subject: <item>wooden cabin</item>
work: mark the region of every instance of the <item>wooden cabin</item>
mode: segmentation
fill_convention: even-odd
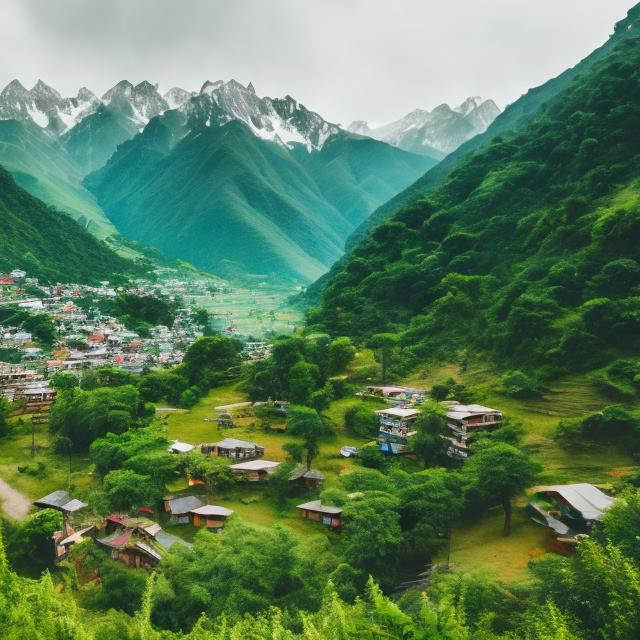
[[[322,505],[320,500],[315,500],[296,506],[300,511],[301,517],[310,520],[316,521],[333,528],[339,527],[341,523],[341,519],[342,508],[330,506]]]
[[[108,550],[112,559],[117,560],[129,567],[142,568],[153,568],[162,558],[161,554],[157,548],[149,543],[141,540],[139,538],[132,529],[125,530],[117,529],[116,531],[102,538],[96,538],[96,542]]]
[[[251,482],[258,482],[266,480],[273,473],[280,463],[266,460],[253,460],[234,464],[229,467],[236,476],[241,480]]]
[[[289,477],[289,481],[298,483],[303,486],[307,491],[315,491],[320,489],[324,483],[325,477],[321,472],[313,469],[308,469],[303,465],[298,465],[293,471]]]
[[[186,496],[176,498],[172,496],[167,496],[163,499],[164,509],[170,516],[170,521],[175,524],[189,523],[190,519],[189,513],[193,510],[203,506],[205,503],[195,496]]]
[[[207,504],[192,510],[189,513],[189,518],[192,525],[196,527],[207,527],[208,529],[217,530],[222,529],[228,517],[234,513],[232,510],[220,506]]]
[[[264,457],[264,447],[255,443],[232,438],[226,438],[219,442],[204,444],[201,445],[201,452],[214,457],[216,456],[228,458],[232,460],[252,460]]]
[[[57,510],[61,512],[65,518],[71,516],[81,509],[87,507],[87,504],[71,497],[66,491],[59,490],[35,501],[33,504],[41,508],[47,508]]]

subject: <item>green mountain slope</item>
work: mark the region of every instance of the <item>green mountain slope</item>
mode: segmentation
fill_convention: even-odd
[[[375,228],[330,277],[319,307],[310,313],[309,321],[341,335],[367,335],[385,330],[400,331],[407,353],[416,358],[450,357],[469,347],[487,352],[499,366],[519,366],[554,371],[603,366],[616,357],[640,353],[640,95],[640,41],[635,23],[627,36],[544,107],[517,134],[495,138],[491,144],[464,159],[439,189],[405,207],[390,220]]]
[[[137,272],[138,268],[131,262],[119,256],[66,215],[59,213],[28,193],[18,185],[9,172],[0,167],[0,270],[5,272],[17,268],[23,269],[31,276],[37,277],[46,282],[66,282],[95,283],[99,281]]]
[[[96,112],[88,116],[62,136],[62,142],[81,174],[85,175],[104,166],[120,144],[133,137],[138,131],[139,126],[123,113],[107,105],[101,105]]]
[[[538,87],[533,88],[505,109],[494,121],[484,133],[476,136],[462,145],[404,191],[398,194],[380,207],[356,229],[347,242],[347,249],[354,247],[374,226],[389,218],[404,206],[417,198],[428,194],[444,182],[460,162],[469,154],[488,144],[495,136],[516,131],[535,115],[543,104],[567,88],[576,77],[586,72],[622,41],[629,37],[636,37],[638,28],[637,21],[640,16],[640,5],[636,5],[629,12],[625,19],[616,24],[614,32],[607,42],[576,65]]]
[[[248,272],[277,275],[304,281],[320,277],[342,253],[345,237],[381,202],[404,187],[435,162],[431,158],[409,154],[380,142],[353,138],[347,134],[339,134],[316,153],[299,147],[292,150],[254,136],[245,124],[235,120],[219,127],[192,124],[182,112],[170,111],[151,121],[142,133],[121,146],[105,167],[84,180],[121,233],[126,237],[159,247],[168,257],[180,257],[201,268],[216,272],[229,260]]]
[[[81,183],[82,176],[65,150],[56,140],[34,124],[19,122],[15,120],[0,120],[0,164],[13,175],[18,184],[36,197],[68,214],[97,237],[105,238],[116,233],[115,229],[105,216],[92,194],[87,191]]]

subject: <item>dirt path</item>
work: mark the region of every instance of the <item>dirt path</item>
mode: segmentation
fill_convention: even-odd
[[[26,517],[31,507],[31,501],[21,493],[13,488],[0,478],[0,503],[5,514],[14,519],[21,520]]]

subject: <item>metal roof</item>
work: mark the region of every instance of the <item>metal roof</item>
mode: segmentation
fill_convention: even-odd
[[[191,512],[196,514],[206,516],[210,515],[215,516],[222,516],[227,517],[233,514],[234,511],[224,507],[215,505],[210,505],[208,504],[201,507],[191,510]]]
[[[501,412],[495,409],[476,404],[465,405],[459,404],[453,404],[447,408],[447,416],[451,418],[462,419],[476,415],[495,414],[501,414]]]
[[[245,441],[233,438],[226,438],[221,441],[214,443],[209,446],[214,446],[219,448],[228,449],[242,448],[251,449],[258,448],[262,449],[263,447],[253,442]]]
[[[324,513],[332,515],[337,515],[341,514],[343,509],[339,507],[337,507],[322,505],[320,500],[315,500],[298,505],[297,504],[297,508],[302,509]]]
[[[204,502],[195,496],[185,496],[168,500],[169,512],[173,515],[185,514],[204,505]]]
[[[87,506],[87,504],[80,501],[80,500],[71,498],[67,491],[59,490],[51,493],[46,496],[35,501],[33,504],[40,507],[57,509],[68,512],[74,512]]]
[[[230,465],[229,469],[230,468],[234,470],[241,470],[256,471],[273,469],[281,464],[273,461],[263,460],[252,460],[254,461],[249,461]]]
[[[386,409],[378,410],[375,413],[379,415],[388,415],[393,417],[404,418],[414,417],[419,415],[419,411],[415,409],[403,408],[390,408]]]
[[[539,486],[535,488],[536,493],[546,492],[547,493],[556,493],[562,497],[570,506],[579,512],[585,520],[599,520],[605,511],[610,507],[614,499],[607,495],[591,484],[585,483],[578,483],[576,484]]]

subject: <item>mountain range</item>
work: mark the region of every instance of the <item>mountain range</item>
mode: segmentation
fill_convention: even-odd
[[[234,271],[274,274],[307,282],[324,273],[343,252],[345,238],[378,206],[410,184],[441,158],[405,152],[386,143],[346,132],[289,96],[281,98],[259,97],[252,86],[232,81],[206,81],[197,93],[174,87],[161,96],[156,84],[121,81],[99,98],[85,87],[74,98],[66,98],[40,80],[30,91],[14,80],[0,93],[0,163],[12,173],[19,184],[43,200],[68,213],[99,237],[121,235],[162,249],[168,256],[190,260],[198,267],[216,272],[231,261]]]
[[[431,111],[420,109],[416,109],[398,120],[384,125],[371,128],[367,122],[361,120],[352,122],[347,128],[348,131],[383,141],[410,152],[442,158],[476,135],[484,132],[501,112],[493,100],[484,100],[480,97],[468,97],[462,104],[454,108],[446,104],[441,104]]]
[[[259,98],[251,84],[246,87],[233,80],[226,83],[205,83],[200,92],[179,107],[153,119],[141,133],[119,147],[106,166],[88,176],[85,183],[123,235],[158,247],[169,257],[181,257],[204,269],[217,272],[230,261],[237,269],[259,274],[277,274],[306,282],[323,274],[342,253],[346,236],[374,209],[436,163],[433,158],[411,154],[381,142],[344,132],[289,96],[281,99]]]

